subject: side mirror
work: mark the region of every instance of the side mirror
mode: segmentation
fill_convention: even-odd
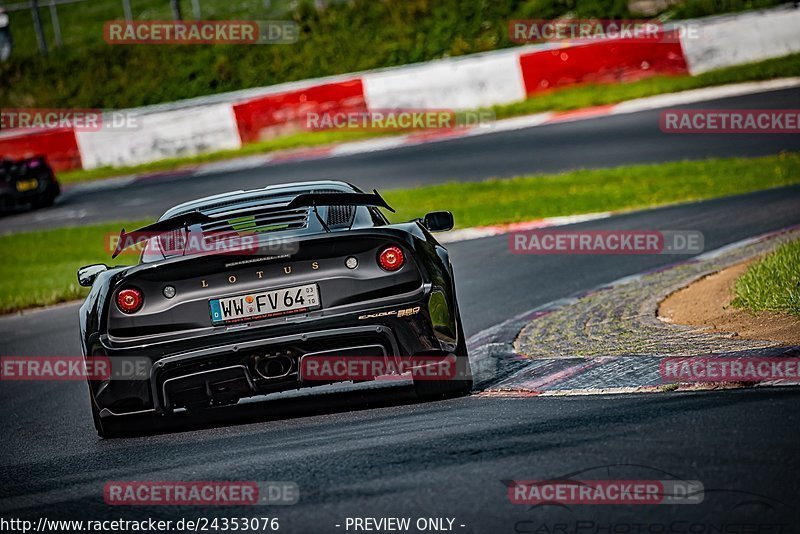
[[[86,287],[90,287],[93,283],[97,276],[108,269],[108,266],[104,264],[96,264],[92,265],[86,266],[79,268],[77,274],[79,285]]]
[[[451,230],[454,226],[454,219],[452,213],[448,211],[439,211],[426,214],[422,222],[427,229],[432,232],[438,232]]]

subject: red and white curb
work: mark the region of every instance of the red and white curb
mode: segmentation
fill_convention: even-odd
[[[0,151],[14,159],[44,152],[55,170],[90,169],[133,166],[175,157],[226,150],[236,150],[251,143],[275,137],[285,131],[302,125],[311,113],[357,113],[390,109],[435,109],[474,110],[518,102],[553,89],[592,83],[633,81],[657,75],[694,75],[715,69],[779,57],[800,51],[800,10],[789,5],[768,9],[666,24],[662,36],[678,37],[645,43],[622,37],[566,42],[545,42],[388,68],[301,81],[138,108],[114,111],[135,118],[136,127],[88,131],[68,125],[42,132],[18,129],[0,133]],[[697,32],[677,31],[689,27]],[[433,136],[449,137],[445,131]],[[566,120],[563,114],[552,120]]]
[[[559,216],[505,224],[484,226],[460,229],[437,235],[437,241],[445,244],[501,235],[510,233],[579,223],[607,218],[615,214],[611,211],[564,216]]]
[[[528,358],[515,352],[514,342],[522,328],[532,321],[577,302],[581,298],[634,282],[651,273],[671,269],[683,264],[707,261],[726,253],[782,234],[800,229],[800,225],[794,225],[735,242],[688,259],[621,278],[569,297],[553,301],[521,314],[471,336],[467,341],[475,384],[482,397],[512,397],[658,392],[678,385],[663,378],[660,373],[661,363],[668,356],[604,356],[591,358],[575,357],[553,358]],[[775,346],[747,351],[747,355],[719,353],[707,357],[723,357],[730,356],[745,358],[752,356],[777,357],[800,357],[800,347]],[[759,386],[772,386],[799,385],[796,381],[778,380],[760,382]],[[702,389],[709,387],[699,384],[688,388]],[[710,387],[727,387],[719,382]]]
[[[229,170],[290,161],[347,156],[452,140],[531,128],[567,122],[571,122],[659,109],[705,101],[800,87],[800,76],[759,82],[751,82],[690,90],[636,99],[615,104],[555,112],[545,112],[499,120],[472,127],[438,131],[425,131],[353,142],[347,142],[336,145],[279,151],[241,161],[240,166],[212,164],[200,166],[196,172],[205,174],[223,169]]]

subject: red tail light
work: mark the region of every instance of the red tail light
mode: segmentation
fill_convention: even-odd
[[[400,269],[404,263],[404,255],[401,249],[395,246],[390,246],[383,250],[379,255],[379,264],[384,270],[392,272]]]
[[[143,295],[140,290],[133,288],[128,288],[117,292],[116,301],[118,307],[123,313],[130,314],[134,313],[142,307],[143,303]]]

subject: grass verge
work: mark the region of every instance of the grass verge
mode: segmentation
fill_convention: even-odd
[[[747,270],[735,283],[733,305],[753,312],[764,311],[771,311],[787,313],[795,316],[800,317],[800,239],[783,245],[767,256],[750,266]]]
[[[84,297],[89,290],[78,285],[76,274],[78,268],[88,264],[109,262],[110,258],[103,241],[109,233],[118,233],[121,228],[131,229],[141,227],[135,222],[120,222],[71,228],[64,228],[15,234],[0,237],[0,254],[3,258],[0,269],[0,314],[37,306],[48,305]],[[119,265],[135,263],[135,257],[121,255]]]
[[[748,192],[778,186],[800,183],[800,154],[793,153],[752,159],[724,159],[630,166],[598,170],[583,170],[553,175],[528,176],[503,180],[491,180],[475,183],[453,183],[413,189],[388,191],[383,194],[398,212],[391,217],[393,221],[409,220],[431,211],[446,209],[453,211],[458,227],[465,227],[518,221],[545,217],[611,210],[642,208],[663,204],[704,199]],[[130,230],[144,223],[129,222],[31,232],[0,237],[0,255],[4,260],[0,265],[0,314],[34,306],[45,305],[82,297],[87,292],[77,284],[75,273],[79,266],[109,261],[104,241],[109,233],[117,233],[122,225]]]
[[[747,159],[733,158],[645,165],[625,166],[609,169],[572,171],[567,173],[492,180],[470,183],[451,183],[407,190],[388,191],[382,194],[397,211],[395,220],[407,220],[430,211],[445,209],[452,211],[458,227],[467,227],[528,220],[535,218],[649,207],[664,204],[720,197],[784,185],[800,183],[800,153],[787,153],[782,155]]]
[[[531,98],[521,102],[490,108],[499,119],[547,111],[565,111],[600,105],[613,104],[633,99],[693,89],[750,81],[759,81],[783,77],[800,76],[800,54],[793,54],[788,56],[745,65],[711,71],[697,76],[660,76],[629,83],[615,84],[595,84],[558,90]],[[272,152],[277,150],[316,146],[386,136],[386,131],[331,130],[318,132],[303,132],[247,145],[238,150],[227,150],[187,157],[167,159],[136,166],[71,171],[59,173],[59,180],[65,184],[89,181],[116,176],[140,173],[176,170],[182,167]],[[393,132],[388,135],[395,135],[403,132]]]

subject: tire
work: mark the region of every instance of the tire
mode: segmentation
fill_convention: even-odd
[[[100,415],[90,386],[90,402],[93,421],[97,433],[100,438],[107,439],[128,436],[136,436],[144,434],[151,433],[156,430],[156,417],[151,415],[129,416],[111,417],[103,419]]]
[[[32,209],[38,209],[48,207],[52,207],[54,203],[56,198],[59,194],[59,189],[58,185],[50,184],[47,188],[43,193],[41,197],[31,202]]]
[[[55,200],[55,196],[48,196],[41,199],[37,199],[36,201],[32,202],[33,209],[39,209],[53,206]]]
[[[14,205],[14,201],[10,196],[6,195],[2,195],[0,198],[0,213],[6,213],[12,211]]]
[[[467,395],[471,392],[473,385],[472,375],[466,346],[466,342],[460,317],[460,314],[457,319],[457,325],[459,337],[459,341],[456,347],[455,353],[457,360],[456,368],[468,378],[459,379],[441,380],[414,380],[413,386],[418,397],[422,399],[435,399],[456,397]]]

